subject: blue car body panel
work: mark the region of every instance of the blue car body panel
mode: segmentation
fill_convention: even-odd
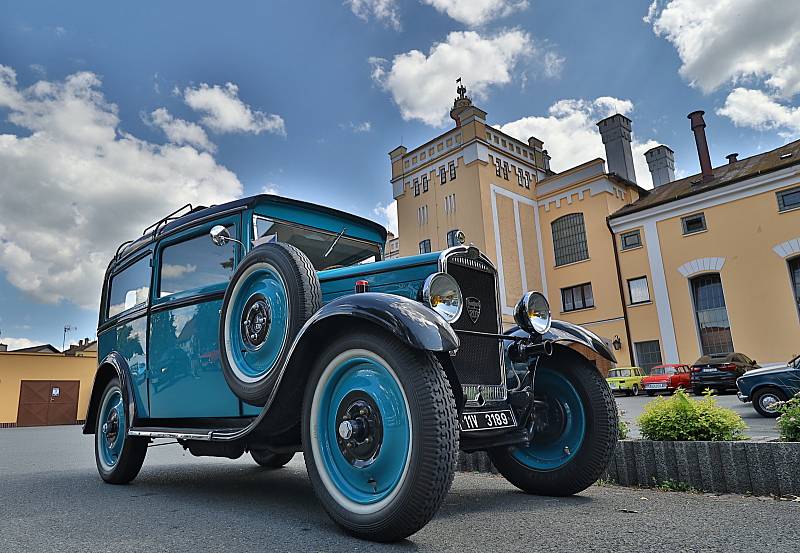
[[[797,365],[800,361],[796,361],[794,365],[786,365],[771,367],[765,367],[749,371],[737,379],[736,383],[739,390],[739,399],[745,402],[751,401],[753,395],[758,389],[766,387],[774,387],[780,389],[789,399],[800,391],[800,366]]]

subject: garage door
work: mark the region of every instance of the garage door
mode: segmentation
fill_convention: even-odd
[[[21,381],[17,422],[17,426],[38,426],[72,424],[76,423],[80,381]]]

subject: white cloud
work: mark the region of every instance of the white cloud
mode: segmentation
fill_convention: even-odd
[[[187,264],[183,265],[179,264],[163,264],[161,268],[161,276],[168,278],[178,278],[186,274],[195,272],[198,266],[191,264]]]
[[[340,128],[344,130],[349,130],[355,133],[361,133],[370,132],[372,129],[370,121],[364,121],[360,123],[356,123],[352,121],[345,124],[340,124]]]
[[[151,113],[148,122],[161,129],[166,135],[170,142],[177,144],[188,144],[209,152],[216,152],[216,147],[209,139],[202,127],[195,123],[189,122],[171,115],[166,108],[158,108]]]
[[[345,0],[345,4],[350,6],[351,11],[358,17],[365,21],[369,21],[371,17],[383,22],[387,26],[397,30],[401,30],[401,25],[399,17],[399,12],[396,0]]]
[[[545,148],[552,154],[551,167],[556,172],[563,171],[596,158],[606,158],[605,150],[596,123],[600,120],[616,113],[629,114],[633,109],[633,104],[628,100],[606,97],[599,97],[592,101],[571,99],[559,100],[548,109],[549,116],[529,116],[497,127],[501,130],[526,143],[529,137],[534,136],[545,141]],[[632,145],[634,164],[638,184],[646,188],[652,188],[652,180],[643,154],[647,150],[659,144],[651,140],[641,142],[634,139]]]
[[[36,342],[26,338],[19,338],[3,336],[4,337],[0,337],[0,343],[8,345],[8,350],[12,351],[35,346],[42,345],[42,342]]]
[[[780,135],[786,138],[792,138],[800,136],[800,107],[793,107],[782,104],[762,91],[743,88],[736,88],[728,96],[723,107],[717,110],[717,114],[727,117],[737,126],[752,128],[758,130],[778,130]]]
[[[528,0],[421,0],[426,4],[432,6],[441,13],[445,13],[453,19],[469,26],[478,26],[499,18],[505,17],[517,11],[522,10],[528,7]]]
[[[279,187],[272,183],[268,183],[261,188],[261,193],[265,194],[276,195],[280,195]]]
[[[418,119],[429,125],[441,126],[447,118],[454,94],[456,78],[462,77],[469,88],[469,93],[476,99],[486,99],[490,87],[509,83],[512,79],[512,73],[519,59],[533,50],[532,41],[528,34],[520,30],[509,30],[487,38],[473,31],[450,33],[444,42],[434,44],[427,55],[416,49],[395,56],[390,63],[382,58],[370,58],[372,77],[381,87],[390,92],[404,119]]]
[[[377,204],[372,213],[381,220],[379,221],[391,232],[396,236],[398,236],[398,224],[397,203],[396,200],[384,206],[382,203]]]
[[[669,0],[665,2],[656,0],[651,5],[645,21],[651,24],[655,33],[671,42],[677,51],[682,63],[680,70],[682,76],[708,93],[728,82],[735,84],[748,80],[763,80],[766,85],[786,98],[800,92],[800,13],[797,0],[771,0],[766,3],[762,0]]]
[[[143,228],[178,206],[188,203],[209,205],[230,200],[241,195],[242,185],[234,174],[216,162],[213,157],[190,146],[158,145],[137,138],[121,129],[116,106],[107,101],[100,89],[101,80],[91,72],[74,73],[62,81],[41,81],[28,88],[18,87],[14,69],[0,65],[0,109],[6,108],[9,121],[24,129],[20,134],[0,134],[0,269],[12,285],[40,301],[53,303],[66,300],[87,308],[97,308],[104,269],[119,243],[139,236]]]
[[[196,88],[186,87],[183,93],[184,101],[193,109],[204,114],[201,121],[205,126],[219,133],[227,133],[244,132],[256,134],[265,132],[286,136],[284,120],[278,115],[255,111],[238,97],[238,86],[228,81],[224,86],[217,85],[211,86],[205,83]]]

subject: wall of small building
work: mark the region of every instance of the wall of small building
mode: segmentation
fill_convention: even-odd
[[[96,355],[66,356],[58,354],[28,353],[0,352],[0,424],[16,424],[19,402],[21,382],[27,380],[56,381],[80,381],[77,416],[78,420],[84,420],[97,364]]]

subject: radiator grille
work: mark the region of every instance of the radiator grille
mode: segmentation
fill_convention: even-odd
[[[454,329],[484,332],[496,334],[501,331],[498,321],[497,302],[497,281],[495,272],[491,265],[480,259],[474,259],[463,256],[453,256],[447,259],[446,271],[459,283],[465,303],[462,314],[452,325]],[[463,335],[459,335],[461,344],[453,362],[462,385],[476,384],[489,385],[503,384],[500,364],[502,345],[497,339]],[[477,298],[480,302],[480,313],[475,323],[470,319],[468,298]]]

